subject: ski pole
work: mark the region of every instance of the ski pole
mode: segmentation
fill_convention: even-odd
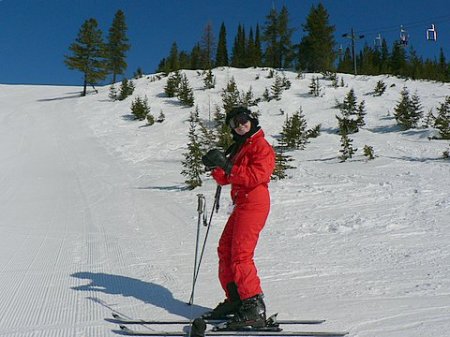
[[[213,204],[211,213],[208,224],[206,223],[206,219],[204,219],[204,224],[207,228],[202,247],[200,256],[197,263],[198,243],[199,232],[200,222],[200,213],[199,218],[197,231],[197,236],[196,253],[194,269],[192,289],[190,299],[188,303],[189,305],[193,305],[195,287],[200,269],[201,264],[203,257],[206,245],[207,239],[208,238],[214,211],[218,212],[219,208],[219,202],[221,191],[221,186],[217,184],[214,200],[214,204]],[[204,198],[203,201],[204,203]]]
[[[193,302],[195,286],[196,275],[197,269],[199,245],[200,231],[201,222],[202,216],[205,210],[205,198],[203,194],[199,194],[197,195],[198,199],[197,212],[198,212],[197,231],[196,235],[195,254],[194,262],[193,277],[191,294],[189,302],[189,304],[192,304]],[[205,223],[205,218],[204,221]]]

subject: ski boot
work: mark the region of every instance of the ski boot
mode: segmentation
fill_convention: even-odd
[[[232,283],[227,284],[228,296],[224,301],[220,303],[211,311],[205,313],[201,316],[203,319],[216,320],[227,320],[235,314],[239,309],[242,303],[237,290],[237,286],[234,282],[230,282]]]
[[[251,328],[264,328],[266,325],[266,310],[265,305],[263,299],[263,294],[260,294],[253,297],[243,300],[241,306],[236,314],[227,322],[226,326],[228,330],[238,330],[250,327]]]

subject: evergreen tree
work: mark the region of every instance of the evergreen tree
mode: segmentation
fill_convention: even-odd
[[[223,106],[226,114],[227,113],[233,108],[239,105],[240,101],[240,95],[234,78],[233,76],[229,82],[228,82],[226,87],[222,92],[222,96]]]
[[[134,101],[132,102],[131,107],[131,111],[135,118],[139,120],[144,120],[146,117],[150,112],[150,108],[148,104],[148,100],[146,96],[144,99],[140,98],[141,97],[136,97]]]
[[[215,87],[215,78],[213,74],[211,69],[208,69],[206,72],[204,79],[205,88],[207,89],[211,89]]]
[[[165,93],[168,97],[175,97],[178,93],[179,87],[182,79],[181,72],[178,70],[168,77],[166,85],[164,89]]]
[[[190,126],[188,136],[189,142],[187,146],[187,152],[183,154],[184,159],[182,162],[183,169],[181,172],[182,175],[186,177],[185,183],[186,183],[188,188],[192,190],[193,189],[202,185],[201,175],[204,173],[204,166],[202,163],[202,153],[197,132],[198,120],[198,108],[196,108],[195,112],[191,112],[189,123]]]
[[[93,18],[92,18],[85,21],[82,26],[74,43],[70,45],[69,49],[73,54],[69,56],[65,55],[65,64],[72,70],[80,70],[83,74],[83,89],[82,96],[85,96],[87,92],[87,85],[89,84],[93,85],[100,81],[104,80],[107,74],[107,64],[105,60],[105,46],[103,41],[102,32],[98,27],[97,21]]]
[[[271,179],[274,180],[279,180],[284,179],[287,177],[286,170],[289,169],[296,168],[292,166],[289,163],[293,161],[292,157],[286,154],[285,151],[285,146],[281,145],[274,149],[275,151],[275,168],[272,174]]]
[[[307,142],[307,134],[306,130],[307,124],[301,108],[294,113],[292,117],[287,117],[281,133],[281,143],[284,144],[287,148],[294,149],[299,149],[303,150]]]
[[[212,23],[208,22],[204,30],[204,33],[202,37],[202,44],[201,42],[202,51],[201,56],[202,54],[202,65],[201,69],[211,69],[213,66],[213,61],[215,45],[215,39],[213,31]]]
[[[363,149],[363,152],[366,157],[370,160],[373,160],[374,158],[374,151],[372,146],[365,145]]]
[[[385,92],[386,88],[386,84],[381,80],[379,80],[376,85],[373,96],[375,97],[379,97],[380,96]]]
[[[353,140],[349,138],[347,134],[343,134],[341,137],[341,150],[338,152],[341,152],[341,156],[339,156],[339,159],[341,159],[341,162],[345,162],[347,159],[352,158],[353,154],[356,153],[357,149],[353,148],[352,144]]]
[[[252,53],[252,57],[253,63],[250,65],[255,66],[262,66],[263,62],[262,61],[262,52],[261,41],[259,25],[256,26],[254,44],[254,49]]]
[[[216,136],[215,138],[217,141],[216,145],[224,150],[228,149],[231,144],[232,144],[233,140],[231,135],[231,131],[230,127],[226,124],[226,113],[222,113],[220,108],[218,106],[214,114],[214,118],[216,125]]]
[[[235,38],[234,43],[232,50],[231,66],[236,67],[246,67],[246,43],[245,28],[239,24],[237,34]]]
[[[281,68],[281,61],[279,58],[279,41],[278,18],[278,13],[275,8],[272,8],[269,13],[266,17],[266,22],[264,26],[263,31],[262,40],[266,45],[264,57],[264,65],[270,67],[277,68]]]
[[[190,86],[187,76],[184,73],[181,77],[181,79],[178,90],[178,98],[183,105],[190,106],[190,107],[194,105],[194,99],[193,90]]]
[[[180,68],[178,47],[176,42],[173,42],[171,48],[166,64],[165,72],[168,73],[175,71],[178,71]]]
[[[317,97],[320,95],[320,90],[319,77],[313,76],[311,80],[311,82],[309,86],[310,90],[309,93],[314,96]]]
[[[132,81],[128,81],[128,79],[124,78],[121,83],[121,85],[119,89],[119,94],[117,98],[117,99],[121,101],[126,99],[129,96],[133,94],[135,87],[133,82]]]
[[[344,73],[352,73],[354,72],[354,68],[353,63],[351,51],[349,47],[347,47],[342,58],[339,60],[338,67],[337,71]]]
[[[403,45],[397,42],[395,42],[393,46],[392,52],[390,60],[390,69],[392,74],[402,76],[407,76],[407,66],[406,53],[405,49]]]
[[[394,109],[394,115],[398,124],[400,125],[402,129],[406,130],[417,127],[419,121],[422,117],[423,112],[418,95],[414,94],[412,98],[410,97],[408,89],[404,87],[401,93],[401,98],[400,100]]]
[[[278,58],[280,61],[280,67],[287,68],[291,67],[294,56],[292,44],[291,39],[292,41],[292,35],[295,30],[289,27],[289,16],[287,7],[284,5],[282,8],[278,17],[278,23],[279,45],[278,51],[279,55]]]
[[[334,26],[329,25],[329,17],[328,13],[323,5],[320,2],[316,7],[312,6],[305,25],[303,25],[303,30],[306,34],[301,40],[299,48],[299,61],[302,68],[312,72],[318,72],[330,70],[333,70],[336,54],[334,50],[335,42],[333,35],[335,30]]]
[[[274,84],[271,86],[272,98],[278,101],[279,100],[281,99],[281,95],[283,91],[283,82],[281,77],[277,74],[276,73]]]
[[[441,105],[437,108],[437,117],[436,115],[434,126],[439,130],[440,136],[443,139],[450,139],[450,96],[447,96],[444,102],[439,104]]]
[[[112,75],[112,83],[115,83],[117,75],[124,74],[127,67],[126,58],[125,54],[130,48],[130,44],[128,43],[128,39],[126,35],[127,27],[125,20],[125,16],[123,11],[119,10],[116,13],[109,31],[107,47],[107,52],[108,68]]]
[[[215,67],[228,66],[228,54],[227,47],[226,32],[226,28],[224,23],[222,22],[220,29],[219,35],[219,39],[217,47],[215,64],[217,66]]]
[[[353,89],[351,89],[346,96],[342,104],[339,104],[339,108],[342,115],[342,117],[336,116],[338,120],[339,128],[339,132],[341,135],[346,134],[350,134],[358,132],[358,127],[365,125],[364,119],[365,111],[365,105],[364,100],[358,105],[356,96]]]
[[[190,57],[190,69],[201,69],[202,67],[202,61],[201,63],[202,58],[202,54],[200,44],[196,44],[193,48]]]

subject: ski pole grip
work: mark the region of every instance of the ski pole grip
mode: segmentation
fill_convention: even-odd
[[[198,199],[198,206],[197,210],[199,214],[202,214],[204,212],[205,208],[205,198],[203,194],[199,194],[197,195]]]

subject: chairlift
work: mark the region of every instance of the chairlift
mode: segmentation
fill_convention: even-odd
[[[426,33],[426,37],[428,41],[436,41],[437,39],[437,32],[434,24],[431,24],[431,28],[427,29]]]
[[[408,44],[409,36],[406,29],[401,26],[400,33],[400,44],[404,45],[402,46],[407,46]]]
[[[382,38],[380,33],[378,33],[378,34],[374,41],[374,45],[376,49],[377,49],[382,47]]]

